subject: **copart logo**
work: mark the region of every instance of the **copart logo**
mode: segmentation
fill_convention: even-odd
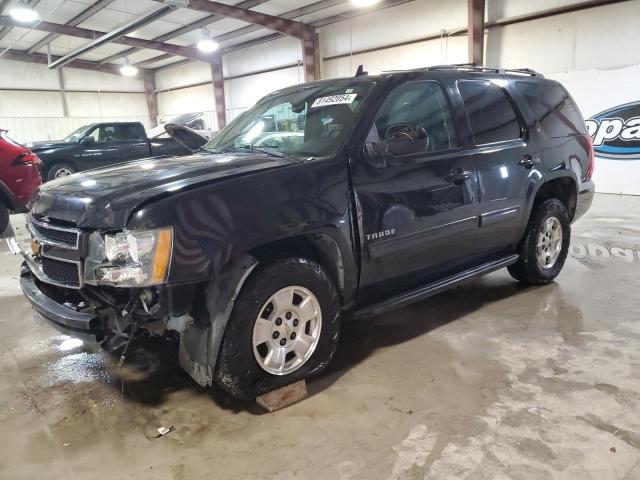
[[[589,133],[593,138],[595,154],[601,157],[624,160],[640,160],[640,101],[623,105],[604,111],[585,121]]]

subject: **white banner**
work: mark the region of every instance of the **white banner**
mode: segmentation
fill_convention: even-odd
[[[593,177],[597,192],[640,195],[640,65],[613,70],[594,70],[545,75],[562,83],[571,94],[584,117],[595,142],[596,157],[595,172]]]

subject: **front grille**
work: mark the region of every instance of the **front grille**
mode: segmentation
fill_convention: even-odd
[[[45,276],[53,282],[70,287],[80,287],[80,282],[78,264],[59,260],[47,257],[41,257],[41,268]]]
[[[54,245],[75,249],[78,245],[79,230],[75,229],[72,229],[54,226],[50,224],[39,222],[33,219],[29,223],[30,227],[35,238],[43,243],[48,243]]]

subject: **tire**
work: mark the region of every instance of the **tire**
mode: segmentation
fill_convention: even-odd
[[[4,232],[8,225],[9,221],[9,212],[7,208],[4,204],[0,203],[0,235]]]
[[[47,176],[47,181],[51,181],[75,173],[75,169],[70,165],[66,163],[57,163],[48,169]]]
[[[570,220],[564,203],[557,199],[549,199],[536,206],[532,212],[523,238],[518,249],[519,258],[517,262],[507,268],[513,278],[523,283],[535,285],[541,285],[553,281],[561,271],[567,257],[570,241]],[[547,238],[541,242],[542,247],[538,250],[538,245],[542,238],[541,235]],[[561,239],[556,238],[557,231],[561,231]]]
[[[231,395],[241,399],[250,399],[318,373],[326,367],[334,355],[338,343],[340,322],[340,304],[338,295],[332,281],[318,264],[303,258],[286,258],[268,264],[254,272],[238,296],[226,328],[218,356],[215,374],[215,382]],[[308,300],[304,309],[300,308],[303,296]],[[274,297],[278,292],[281,306],[277,306]],[[268,351],[272,351],[273,361],[267,362]],[[279,356],[276,352],[289,350],[285,355]],[[314,348],[306,349],[305,345],[315,343]],[[260,337],[269,339],[260,345]],[[274,337],[275,332],[282,332],[278,339]],[[280,348],[282,341],[288,342]],[[284,357],[284,363],[277,362]],[[300,354],[306,350],[307,356]]]

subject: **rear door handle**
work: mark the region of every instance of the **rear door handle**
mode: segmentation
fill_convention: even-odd
[[[445,176],[445,180],[455,184],[459,184],[470,178],[473,174],[472,172],[464,170],[460,168],[454,168],[449,175]]]
[[[540,159],[532,156],[528,154],[526,154],[523,158],[518,164],[528,169],[530,169],[534,166],[540,163]]]

